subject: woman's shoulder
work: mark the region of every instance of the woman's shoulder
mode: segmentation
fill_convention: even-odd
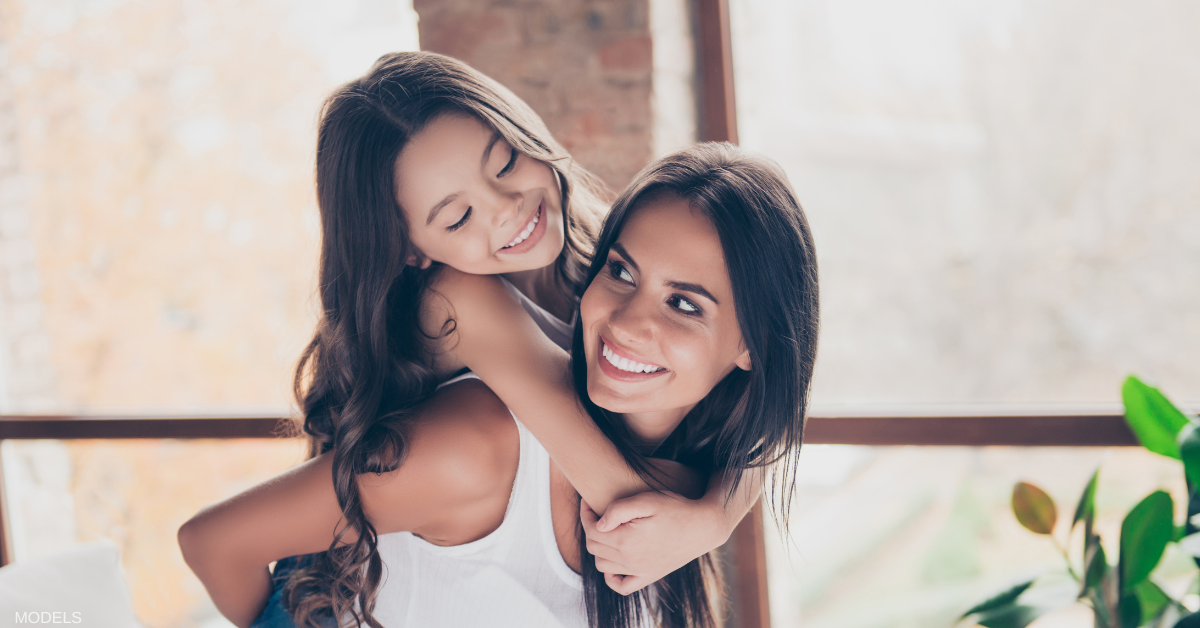
[[[491,531],[502,519],[520,458],[520,437],[516,423],[505,405],[479,379],[467,379],[441,388],[417,409],[417,417],[406,427],[407,447],[403,461],[396,470],[384,474],[360,476],[359,483],[365,510],[379,533],[405,531],[422,532],[424,536],[444,537],[436,529],[454,528],[454,534],[472,536],[471,530]]]

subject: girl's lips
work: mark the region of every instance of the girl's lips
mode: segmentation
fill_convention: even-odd
[[[515,246],[508,248],[502,248],[496,253],[501,254],[521,254],[527,252],[536,246],[546,232],[546,225],[548,221],[545,215],[545,200],[543,199],[530,219],[531,221],[535,217],[539,217],[538,221],[533,230],[527,238]],[[528,221],[522,226],[522,230],[528,225]]]
[[[603,354],[606,346],[620,356],[633,359],[614,348],[601,337],[597,351],[596,357],[600,371],[610,378],[618,381],[634,383],[641,382],[666,374],[670,370],[660,367],[659,371],[644,373],[635,373],[620,369],[607,360]]]

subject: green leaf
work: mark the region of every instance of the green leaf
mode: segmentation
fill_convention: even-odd
[[[1055,585],[1045,585],[1029,588],[1008,603],[997,606],[987,611],[975,614],[974,622],[987,628],[1024,628],[1039,617],[1049,612],[1069,605],[1075,601],[1075,584],[1069,582]]]
[[[1137,597],[1141,611],[1140,625],[1144,625],[1155,619],[1165,610],[1172,600],[1160,587],[1148,579],[1135,586],[1133,592]]]
[[[975,619],[976,623],[987,628],[1024,628],[1045,613],[1053,609],[1048,609],[1017,604],[1009,604],[984,614]]]
[[[1086,596],[1087,591],[1092,590],[1099,592],[1104,577],[1109,568],[1103,547],[1098,536],[1092,536],[1087,541],[1085,548],[1085,554],[1084,577],[1080,597]]]
[[[1181,459],[1184,464],[1185,475],[1191,486],[1200,486],[1200,429],[1200,425],[1190,422],[1183,427],[1178,436],[1177,443]]]
[[[1173,458],[1180,459],[1177,437],[1182,429],[1189,423],[1188,417],[1169,401],[1160,391],[1142,382],[1134,376],[1128,376],[1122,387],[1122,395],[1125,407],[1126,421],[1144,447],[1153,452]]]
[[[1015,515],[1020,524],[1034,533],[1046,535],[1051,534],[1057,519],[1057,513],[1055,505],[1051,497],[1038,487],[1025,482],[1018,482],[1014,487],[1012,497],[1012,507]]]
[[[1136,628],[1141,625],[1142,612],[1138,598],[1134,593],[1129,593],[1122,596],[1119,603],[1118,608],[1119,628]]]
[[[1173,518],[1173,502],[1169,494],[1161,490],[1153,493],[1137,504],[1126,516],[1121,526],[1119,568],[1121,579],[1121,589],[1123,593],[1129,591],[1138,584],[1145,580],[1160,560],[1164,550],[1174,533]]]
[[[1095,498],[1098,475],[1100,469],[1098,467],[1092,475],[1081,496],[1075,512],[1072,524],[1072,531],[1079,522],[1083,521],[1085,525],[1085,544],[1088,538],[1092,536],[1092,526],[1095,514]]]
[[[1035,582],[1036,578],[1026,581],[1018,583],[1008,588],[977,604],[962,614],[960,619],[976,613],[982,613],[1000,608],[1004,606],[1010,605]]]

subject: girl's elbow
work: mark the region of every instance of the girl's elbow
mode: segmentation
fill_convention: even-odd
[[[197,574],[202,570],[206,559],[211,559],[216,552],[211,522],[206,521],[203,512],[194,516],[179,527],[177,534],[177,541],[186,564]]]

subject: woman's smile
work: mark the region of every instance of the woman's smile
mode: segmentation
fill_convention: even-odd
[[[600,340],[601,349],[597,365],[602,373],[611,378],[623,382],[641,382],[667,374],[669,370],[613,345],[613,344],[601,335]]]

